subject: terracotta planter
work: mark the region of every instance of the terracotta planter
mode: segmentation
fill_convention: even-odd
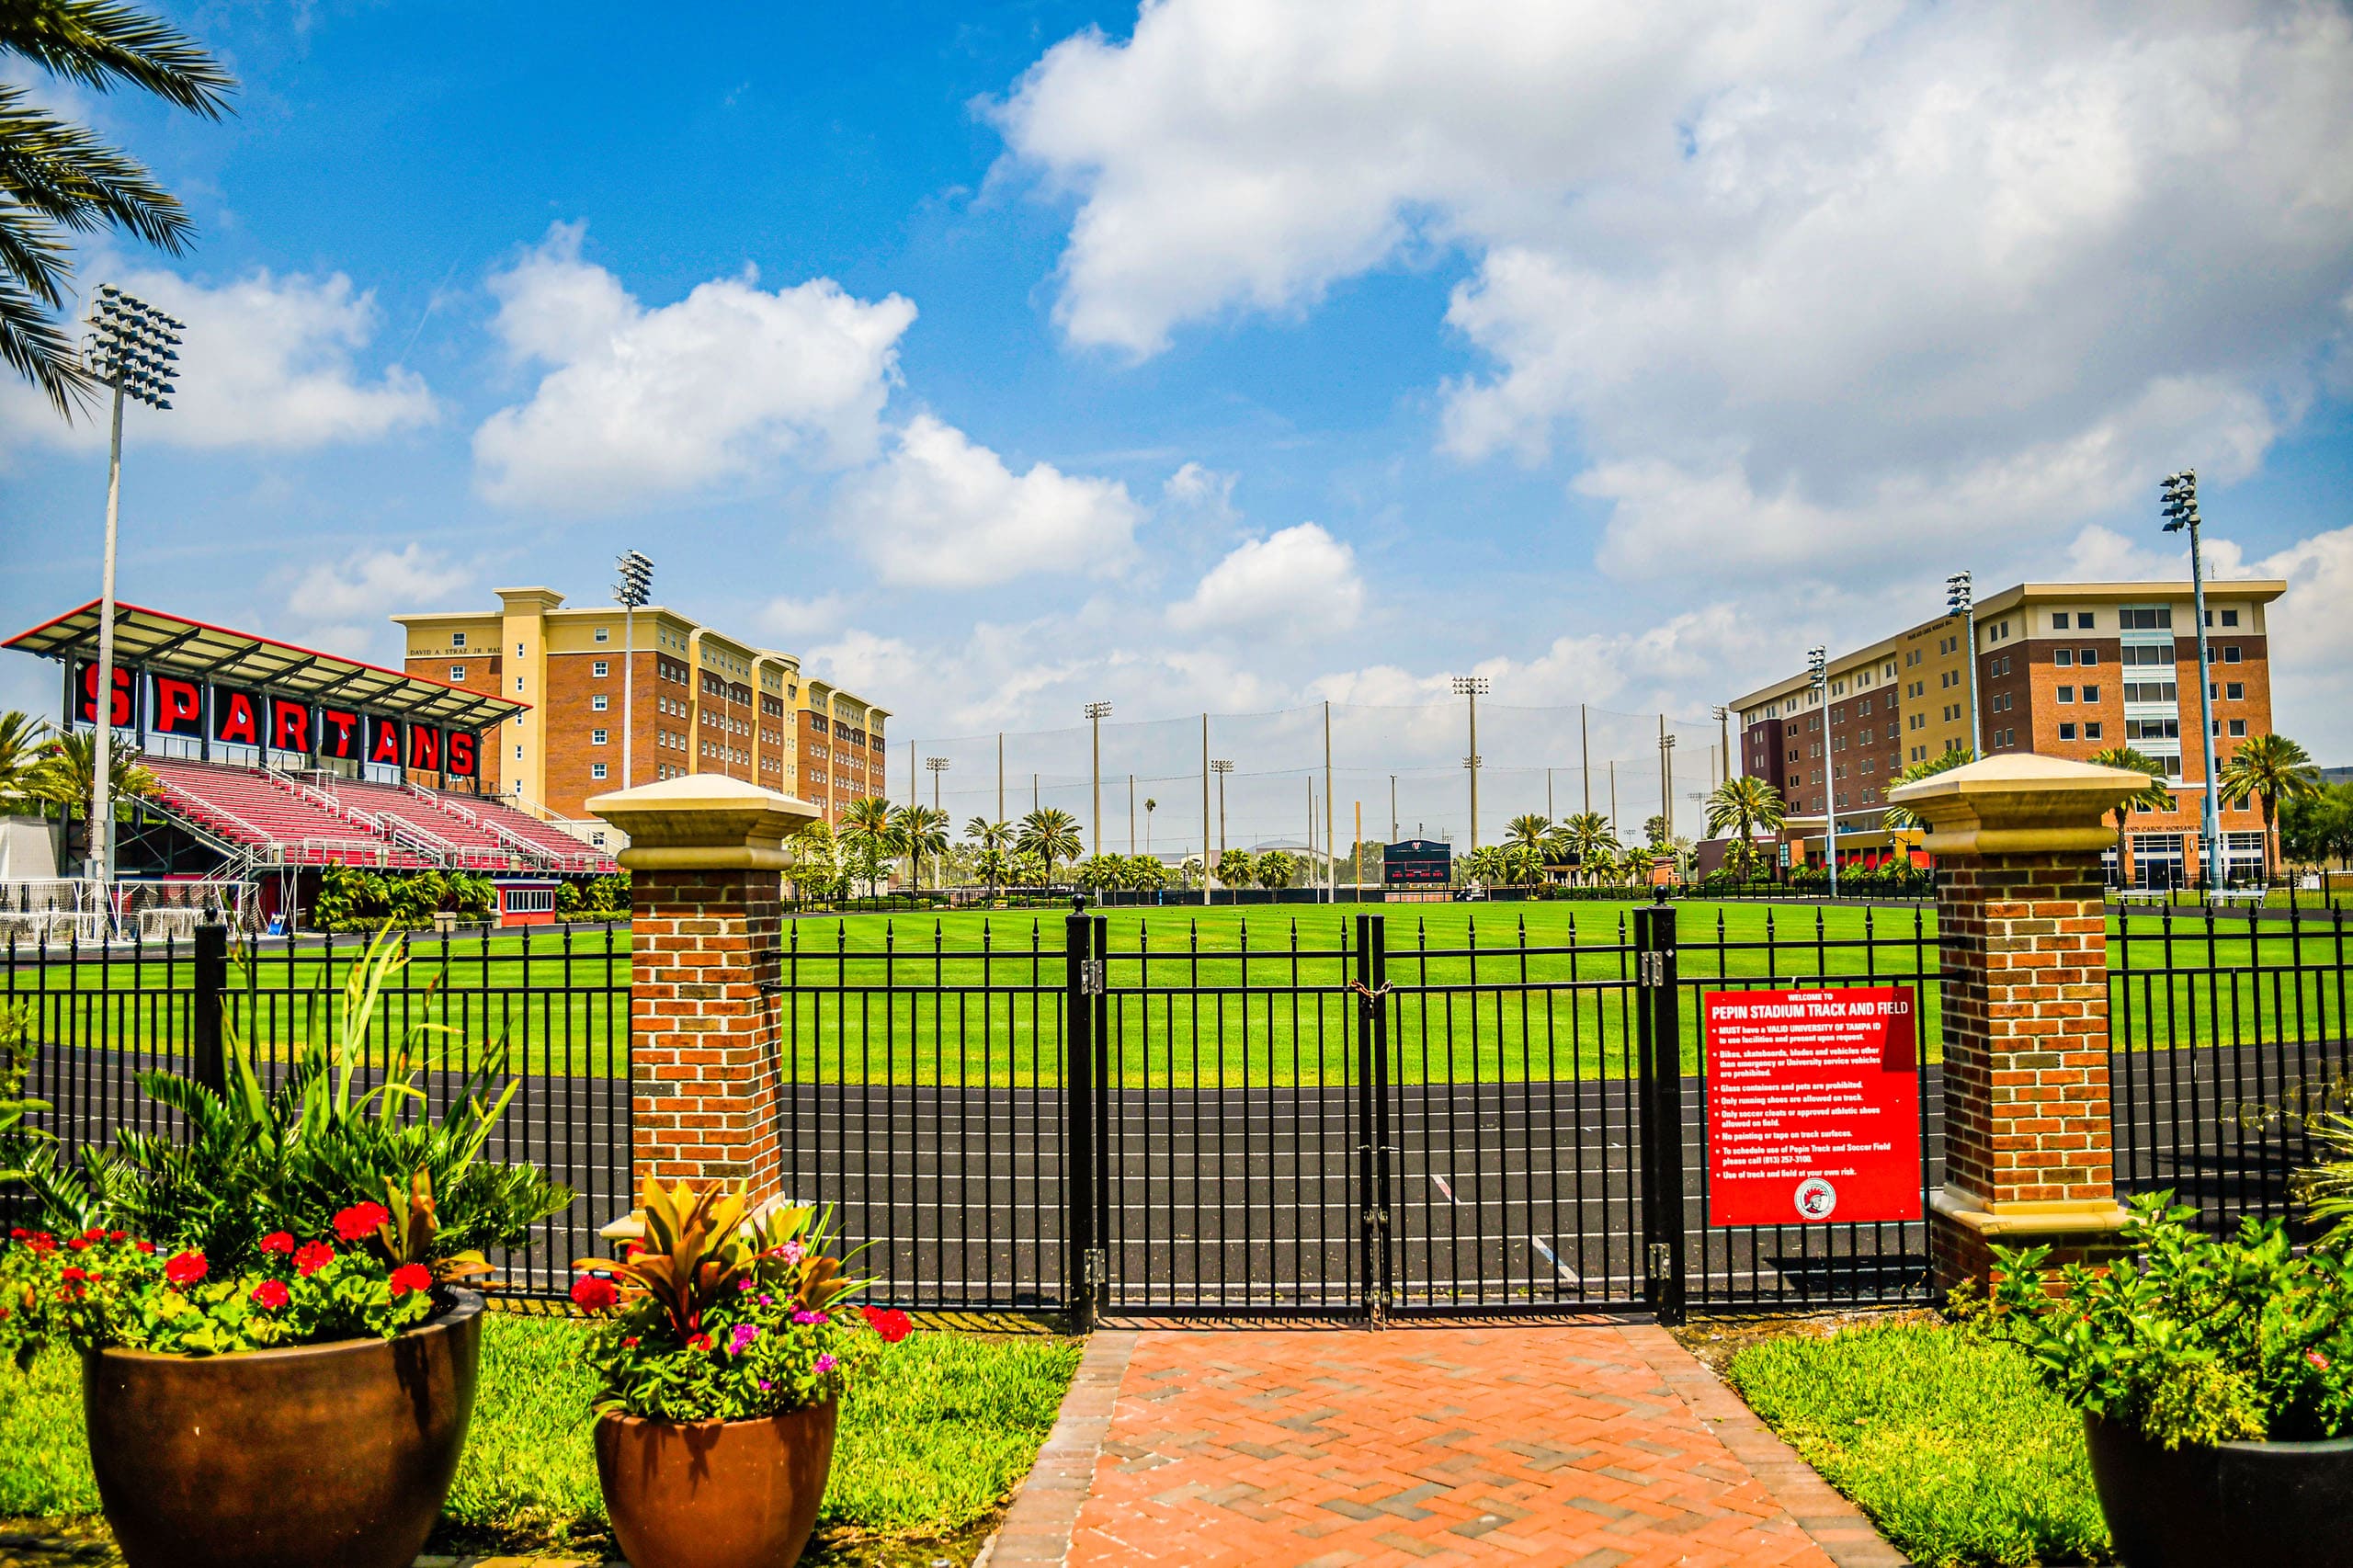
[[[2118,1553],[2126,1568],[2353,1568],[2353,1535],[2344,1524],[2353,1506],[2353,1439],[2187,1445],[2173,1450],[2086,1414],[2086,1433],[2096,1489]]]
[[[483,1302],[476,1292],[456,1290],[452,1307],[392,1341],[359,1340],[195,1358],[111,1348],[84,1358],[84,1402],[92,1462],[106,1517],[131,1568],[407,1568],[425,1543],[455,1474],[475,1394]]]
[[[836,1402],[779,1416],[735,1422],[674,1423],[607,1413],[597,1422],[595,1444],[603,1495],[620,1549],[633,1568],[786,1568],[797,1561],[813,1530],[827,1480],[837,1423]]]

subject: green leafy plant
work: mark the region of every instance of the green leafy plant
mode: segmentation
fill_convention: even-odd
[[[597,1408],[675,1421],[737,1420],[780,1414],[834,1399],[878,1341],[895,1343],[910,1327],[903,1312],[843,1308],[842,1299],[862,1287],[829,1252],[824,1218],[813,1208],[780,1206],[756,1213],[742,1192],[714,1182],[698,1191],[683,1184],[666,1189],[649,1177],[641,1199],[644,1241],[624,1244],[622,1259],[579,1259],[573,1298],[582,1308],[604,1317],[588,1352],[603,1381]]]
[[[30,1113],[51,1108],[49,1103],[24,1095],[35,1051],[29,1007],[0,1006],[0,1183],[23,1180],[37,1150],[53,1143],[53,1135],[29,1123]]]
[[[2045,1286],[2049,1248],[1994,1249],[2002,1278],[1993,1293],[1989,1329],[2022,1348],[2066,1402],[2169,1448],[2238,1439],[2314,1439],[2353,1431],[2353,1258],[2331,1246],[2297,1254],[2280,1222],[2244,1221],[2235,1238],[2212,1238],[2190,1227],[2196,1212],[2163,1193],[2133,1199],[2124,1237],[2132,1253],[2101,1270],[2071,1264]]]
[[[242,1267],[258,1256],[263,1238],[277,1232],[318,1235],[357,1199],[381,1206],[401,1221],[383,1249],[395,1261],[418,1261],[446,1271],[479,1272],[482,1250],[519,1241],[533,1222],[568,1205],[573,1195],[529,1164],[497,1164],[481,1158],[484,1143],[521,1085],[518,1078],[498,1085],[506,1056],[495,1046],[462,1074],[449,1072],[449,1026],[424,1021],[385,1034],[381,1081],[365,1087],[362,1074],[381,999],[409,962],[388,930],[380,934],[351,969],[331,1019],[315,1030],[279,1087],[266,1088],[245,1041],[233,1028],[223,1030],[230,1079],[225,1095],[172,1074],[142,1073],[137,1081],[147,1096],[178,1113],[183,1128],[177,1138],[120,1131],[116,1153],[85,1153],[88,1197],[82,1214],[176,1248],[196,1248],[224,1267]],[[418,1077],[435,1067],[455,1078],[441,1115],[423,1116]],[[431,1222],[421,1230],[407,1217],[420,1203],[430,1208]]]

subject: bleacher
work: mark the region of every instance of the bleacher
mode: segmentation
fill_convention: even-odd
[[[610,852],[597,851],[573,835],[492,795],[480,796],[446,794],[441,798],[460,809],[476,812],[483,820],[529,843],[556,869],[574,873],[590,872],[611,873],[617,867]]]
[[[139,761],[159,782],[158,803],[211,837],[254,854],[257,859],[277,864],[307,865],[336,864],[417,869],[435,865],[437,858],[396,843],[330,806],[290,788],[286,782],[258,769],[212,765],[151,754]]]
[[[404,825],[412,835],[436,846],[458,869],[489,871],[544,869],[543,857],[492,831],[479,817],[460,807],[453,810],[438,803],[429,791],[414,790],[404,786],[337,778],[317,781],[317,787],[332,794],[336,800],[389,824]]]

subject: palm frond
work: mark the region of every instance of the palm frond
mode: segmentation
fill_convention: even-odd
[[[237,81],[199,43],[164,21],[113,0],[0,0],[0,50],[20,54],[55,74],[103,92],[121,84],[138,87],[207,119],[217,119],[226,111]]]
[[[20,88],[0,87],[0,191],[24,209],[76,232],[94,232],[112,224],[171,254],[182,254],[194,235],[194,224],[183,207],[140,163],[91,133],[29,104]]]

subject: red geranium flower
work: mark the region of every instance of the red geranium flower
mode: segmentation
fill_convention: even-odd
[[[700,1351],[710,1351],[712,1346],[712,1341],[708,1334],[697,1334],[690,1338],[688,1343],[689,1348]]]
[[[576,1280],[570,1292],[572,1301],[585,1311],[601,1312],[612,1308],[620,1299],[619,1290],[610,1280],[587,1274]]]
[[[152,1242],[142,1240],[134,1243],[135,1249],[143,1254],[151,1255],[156,1250],[154,1245]]]
[[[174,1285],[186,1285],[194,1283],[203,1278],[208,1271],[208,1261],[200,1252],[190,1250],[175,1255],[165,1265],[165,1278]]]
[[[77,1267],[67,1267],[62,1272],[61,1278],[67,1281],[79,1281],[88,1278],[86,1271]]]
[[[27,1236],[24,1243],[36,1256],[45,1256],[55,1250],[55,1240],[50,1233],[43,1232],[35,1232]]]
[[[127,1239],[127,1232],[119,1229],[106,1232],[106,1239],[110,1242],[119,1243]]]
[[[294,1252],[292,1261],[299,1274],[306,1278],[316,1273],[336,1256],[331,1244],[315,1241],[304,1244]]]
[[[283,1281],[272,1278],[263,1280],[250,1291],[250,1298],[263,1310],[276,1310],[286,1305],[289,1299],[289,1289]]]
[[[398,1267],[391,1274],[389,1281],[392,1295],[397,1299],[412,1291],[428,1290],[432,1282],[430,1271],[422,1264],[411,1263]]]
[[[87,1248],[91,1244],[91,1240],[87,1235],[73,1237],[67,1244],[69,1249],[77,1252]]]
[[[290,1254],[295,1251],[296,1244],[290,1233],[282,1231],[266,1235],[257,1245],[264,1254]]]
[[[863,1306],[861,1310],[866,1321],[886,1343],[894,1345],[904,1339],[912,1332],[913,1324],[907,1313],[897,1309]]]
[[[370,1201],[358,1204],[342,1210],[335,1217],[334,1225],[338,1237],[347,1242],[360,1241],[374,1233],[378,1228],[390,1221],[390,1212],[383,1206]]]

